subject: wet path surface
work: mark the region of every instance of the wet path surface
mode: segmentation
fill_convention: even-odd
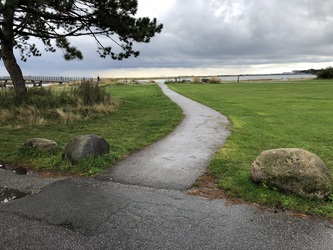
[[[52,184],[36,195],[0,205],[0,244],[2,249],[245,249],[268,249],[331,250],[333,242],[333,228],[331,224],[323,221],[312,219],[303,219],[289,216],[284,213],[273,213],[257,209],[247,205],[226,205],[224,200],[214,200],[210,201],[204,198],[189,196],[179,191],[157,189],[127,185],[111,182],[98,182],[92,179],[86,180],[64,180]]]
[[[278,211],[272,212],[244,204],[238,204],[228,205],[224,199],[209,200],[205,198],[186,195],[183,191],[139,186],[140,177],[131,185],[110,181],[110,178],[116,178],[112,171],[95,178],[55,180],[44,179],[38,180],[20,178],[15,180],[15,175],[0,171],[0,187],[3,182],[9,187],[13,186],[25,190],[30,190],[34,188],[43,189],[39,193],[6,203],[0,204],[0,249],[139,249],[268,249],[331,250],[333,245],[333,225],[327,221],[291,216],[286,212]],[[205,165],[209,161],[203,157],[211,157],[225,137],[205,147],[205,153],[198,157],[199,153],[188,153],[185,162],[195,156]],[[195,179],[196,175],[183,181],[188,184],[165,186],[169,189],[185,189]],[[174,163],[163,172],[170,168],[178,172],[190,172],[195,163],[179,170],[179,165]],[[168,182],[161,180],[157,181],[152,180],[147,186],[163,187]],[[205,170],[206,165],[192,170],[197,174],[201,173]],[[205,143],[206,138],[201,137],[199,132],[192,144],[201,139]],[[211,126],[215,129],[221,129],[215,125]],[[139,172],[132,176],[141,176]],[[171,180],[179,178],[175,175]],[[225,132],[222,125],[222,134]],[[192,104],[187,108],[191,110]],[[219,121],[224,125],[224,120]],[[195,126],[200,126],[200,122]]]
[[[156,188],[178,190],[184,190],[190,188],[197,179],[204,174],[211,158],[212,158],[216,151],[222,147],[230,133],[226,128],[228,123],[228,119],[216,111],[201,104],[191,100],[172,91],[164,84],[159,84],[165,94],[183,109],[185,117],[181,124],[170,134],[165,138],[155,143],[139,152],[132,155],[111,168],[98,178],[127,184],[152,187]]]

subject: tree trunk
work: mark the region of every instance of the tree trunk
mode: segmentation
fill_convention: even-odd
[[[16,6],[14,1],[6,4],[6,8],[3,14],[3,18],[0,36],[1,40],[1,57],[13,83],[16,96],[18,101],[24,101],[27,95],[27,91],[25,83],[21,69],[17,63],[14,54],[14,32],[13,28],[14,24],[14,15]]]
[[[1,49],[3,62],[11,78],[14,88],[16,96],[18,100],[22,101],[26,98],[27,90],[25,84],[25,82],[21,69],[17,63],[14,54],[13,47],[5,43],[2,43]]]

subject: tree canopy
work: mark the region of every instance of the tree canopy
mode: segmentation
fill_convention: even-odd
[[[26,61],[29,56],[41,56],[41,51],[32,38],[36,38],[42,41],[45,51],[50,52],[55,52],[58,47],[63,51],[65,60],[83,59],[83,55],[79,49],[71,44],[68,37],[90,36],[96,41],[97,47],[97,51],[103,58],[108,57],[117,60],[139,55],[139,51],[133,49],[134,42],[139,42],[148,43],[155,34],[161,32],[162,28],[162,24],[157,24],[156,18],[152,19],[145,17],[135,17],[138,9],[138,5],[137,0],[1,0],[0,5],[0,21],[1,27],[0,32],[1,52],[0,54],[6,68],[12,79],[14,86],[17,95],[23,97],[26,91],[23,78],[22,73],[16,61],[13,50],[20,50],[21,60]]]
[[[320,79],[333,79],[333,68],[331,67],[327,67],[327,68],[319,70],[317,73],[317,78]]]

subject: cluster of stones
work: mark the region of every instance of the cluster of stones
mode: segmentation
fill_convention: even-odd
[[[303,197],[312,198],[325,199],[330,193],[332,189],[332,185],[333,181],[330,172],[324,163],[317,155],[305,150],[297,148],[282,148],[280,149],[274,149],[265,151],[260,154],[252,164],[251,169],[251,177],[254,182],[260,183],[264,183],[268,186],[284,192],[292,193]]]
[[[305,150],[297,148],[281,148],[264,151],[260,154],[252,164],[251,169],[251,177],[254,182],[263,183],[268,186],[284,192],[292,193],[303,197],[312,198],[325,199],[330,193],[332,189],[333,181],[332,175],[322,160],[317,155]],[[94,134],[81,135],[74,138],[69,142],[62,153],[63,158],[68,158],[74,165],[83,158],[101,155],[109,153],[110,146],[104,138]],[[28,140],[24,143],[24,147],[40,152],[51,151],[55,151],[59,148],[55,141],[42,138],[34,138]]]
[[[109,148],[110,148],[109,144],[105,139],[100,136],[93,134],[89,134],[87,135],[80,135],[72,139],[67,145],[64,150],[62,154],[63,158],[67,158],[73,163],[71,164],[75,164],[80,160],[88,157],[101,155],[109,153]],[[43,138],[33,138],[28,140],[24,143],[24,147],[31,150],[38,152],[50,152],[58,150],[58,145],[55,141]]]

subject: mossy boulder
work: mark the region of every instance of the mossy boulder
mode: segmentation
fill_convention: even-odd
[[[105,139],[100,136],[93,134],[89,134],[87,135],[81,135],[74,138],[68,143],[62,154],[63,158],[66,157],[74,164],[81,160],[81,159],[93,156],[103,155],[109,153],[109,148],[110,148],[109,144]]]
[[[55,141],[43,138],[30,138],[32,139],[28,139],[24,144],[23,147],[30,150],[38,152],[50,152],[55,151],[58,149],[58,145]]]
[[[282,191],[289,192],[308,198],[316,198],[323,199],[328,196],[332,189],[332,175],[322,160],[316,155],[306,150],[295,148],[283,148],[279,149],[274,149],[262,152],[251,165],[251,177],[254,182],[265,183],[267,186],[275,188]]]

